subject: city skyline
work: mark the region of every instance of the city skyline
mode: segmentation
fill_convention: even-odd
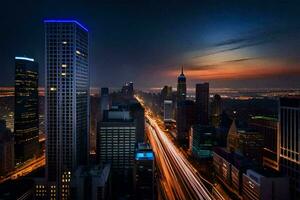
[[[192,87],[198,82],[210,82],[211,87],[250,87],[254,88],[267,87],[300,87],[299,74],[299,57],[296,52],[300,50],[300,41],[297,37],[300,30],[298,19],[298,2],[266,2],[252,1],[240,3],[236,2],[224,3],[216,1],[202,3],[198,2],[179,3],[132,2],[124,1],[95,3],[71,2],[62,2],[59,7],[53,2],[47,1],[42,3],[26,3],[27,9],[23,9],[23,2],[17,2],[21,6],[15,7],[14,2],[6,3],[2,12],[1,22],[6,25],[7,31],[1,33],[0,47],[7,50],[0,56],[3,72],[0,76],[0,85],[5,86],[13,85],[13,58],[17,55],[24,55],[34,58],[40,65],[40,86],[44,86],[43,27],[43,20],[48,18],[75,19],[80,21],[90,29],[91,53],[90,57],[91,73],[91,87],[119,87],[124,81],[133,80],[139,89],[157,87],[168,84],[175,85],[175,79],[181,66],[184,65],[185,74],[188,78],[187,86]],[[155,73],[155,78],[146,75],[150,73]],[[17,15],[9,10],[16,9]]]

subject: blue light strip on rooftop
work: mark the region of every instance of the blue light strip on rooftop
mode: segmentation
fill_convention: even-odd
[[[153,152],[140,152],[136,153],[136,160],[153,160],[154,158]]]
[[[56,19],[50,19],[48,20],[44,20],[44,23],[75,23],[85,30],[86,31],[88,32],[88,29],[77,21],[76,20],[72,20],[60,19],[62,20],[58,19],[54,20]]]
[[[16,60],[25,60],[29,61],[34,62],[34,59],[25,57],[15,57]]]

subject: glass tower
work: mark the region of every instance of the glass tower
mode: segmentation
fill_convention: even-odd
[[[89,109],[89,67],[88,58],[89,54],[88,47],[88,30],[78,22],[74,20],[45,20],[45,35],[46,81],[46,122],[47,144],[47,166],[46,173],[48,183],[52,182],[56,189],[56,194],[61,199],[68,199],[70,179],[77,166],[86,164],[88,160],[88,151]]]
[[[22,57],[15,57],[15,110],[14,121],[15,125],[14,129],[15,143],[15,158],[18,163],[26,161],[26,160],[34,157],[38,150],[39,129],[38,110],[38,64],[32,58]]]

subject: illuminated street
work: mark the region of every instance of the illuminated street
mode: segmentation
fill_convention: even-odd
[[[16,179],[19,177],[24,176],[39,168],[43,166],[45,166],[45,155],[44,155],[40,157],[29,161],[25,164],[24,165],[17,168],[12,172],[8,173],[5,177],[1,177],[0,182],[1,183],[2,183],[8,180],[13,179],[11,180]]]
[[[167,199],[214,199],[211,193],[205,186],[197,174],[197,172],[180,151],[176,147],[158,124],[157,121],[159,119],[154,118],[150,110],[146,108],[145,115],[147,121],[148,137],[156,156],[156,161],[159,169],[162,175],[161,185],[163,186],[164,193]],[[137,97],[137,98],[144,107],[143,101]]]

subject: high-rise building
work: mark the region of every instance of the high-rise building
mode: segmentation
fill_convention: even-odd
[[[170,122],[174,120],[173,113],[173,104],[172,100],[164,100],[164,122]]]
[[[177,106],[176,121],[177,132],[176,139],[178,141],[182,144],[188,145],[189,138],[189,134],[191,126],[195,123],[195,105],[194,101],[190,100],[186,100],[178,102]]]
[[[291,195],[292,199],[298,199],[300,195],[300,153],[299,155],[300,147],[300,131],[299,127],[300,123],[300,97],[286,97],[280,98],[279,113],[279,118],[280,126],[279,131],[280,153],[280,170],[290,177]]]
[[[186,78],[183,72],[183,66],[181,69],[181,73],[178,77],[177,90],[177,102],[178,102],[182,101],[186,99],[186,91],[187,93],[186,84]]]
[[[99,110],[100,120],[104,119],[103,118],[103,114],[105,110],[109,110],[110,106],[109,93],[109,88],[104,87],[106,88],[101,88],[100,104],[100,112]]]
[[[46,130],[47,138],[46,161],[47,165],[46,170],[47,181],[55,186],[55,191],[57,199],[67,199],[69,195],[69,184],[73,173],[77,168],[77,166],[87,164],[89,149],[88,145],[89,117],[89,57],[88,30],[76,20],[45,20],[45,39],[46,79]]]
[[[164,102],[164,100],[172,100],[172,86],[166,86],[168,85],[164,86],[162,90],[161,91],[161,102]]]
[[[213,126],[217,128],[218,127],[219,127],[221,120],[221,115],[223,110],[222,109],[222,100],[220,95],[216,94],[215,94],[211,103],[211,121]]]
[[[147,143],[139,143],[135,154],[134,176],[134,184],[136,199],[152,200],[155,199],[154,188],[155,183],[154,182],[154,155],[152,150],[149,144]]]
[[[89,138],[90,154],[91,156],[95,156],[96,148],[96,142],[97,124],[99,118],[100,118],[99,114],[100,100],[100,96],[96,95],[90,95],[90,133]]]
[[[134,92],[133,82],[126,82],[124,86],[122,88],[121,92],[124,98],[130,99],[133,98]]]
[[[239,138],[239,137],[236,125],[235,120],[233,120],[227,135],[227,150],[231,152],[233,152],[237,150],[238,148],[239,142],[238,144]]]
[[[111,174],[110,169],[110,165],[108,164],[104,164],[106,165],[78,166],[78,168],[75,172],[72,179],[71,184],[71,198],[69,199],[76,200],[81,200],[85,199],[92,200],[106,200],[111,199],[111,182],[110,178]]]
[[[6,128],[5,121],[0,120],[0,175],[6,175],[6,174],[14,169],[15,163],[14,156],[15,158],[14,151],[14,139],[13,135],[10,130]]]
[[[196,99],[195,103],[196,109],[196,123],[199,124],[203,125],[207,125],[209,124],[208,117],[209,98],[209,83],[198,83],[200,84],[196,84]]]
[[[134,121],[136,128],[136,143],[141,143],[145,141],[145,111],[141,104],[138,101],[134,100],[136,101],[132,101],[129,105],[130,114]]]
[[[39,117],[38,82],[38,64],[32,58],[22,57],[15,57],[15,104],[14,125],[15,147],[15,158],[17,163],[23,162],[29,159],[34,157],[38,152],[39,126]]]
[[[279,151],[278,153],[279,148],[277,147],[278,143],[278,126],[279,124],[277,119],[269,117],[261,116],[256,116],[252,117],[249,123],[249,126],[263,135],[264,141],[264,145],[262,155],[263,153],[263,166],[275,170],[279,170]]]
[[[191,130],[190,143],[189,147],[192,154],[195,158],[202,159],[212,158],[213,153],[213,149],[216,144],[216,132],[214,127],[210,126],[201,125],[197,124],[198,125],[193,125]]]
[[[98,122],[97,141],[97,162],[102,163],[110,163],[114,174],[127,175],[132,172],[134,163],[134,157],[136,137],[136,128],[135,124],[133,120],[130,116],[130,112],[127,110],[116,109],[112,109],[107,111],[107,115],[103,120]]]

